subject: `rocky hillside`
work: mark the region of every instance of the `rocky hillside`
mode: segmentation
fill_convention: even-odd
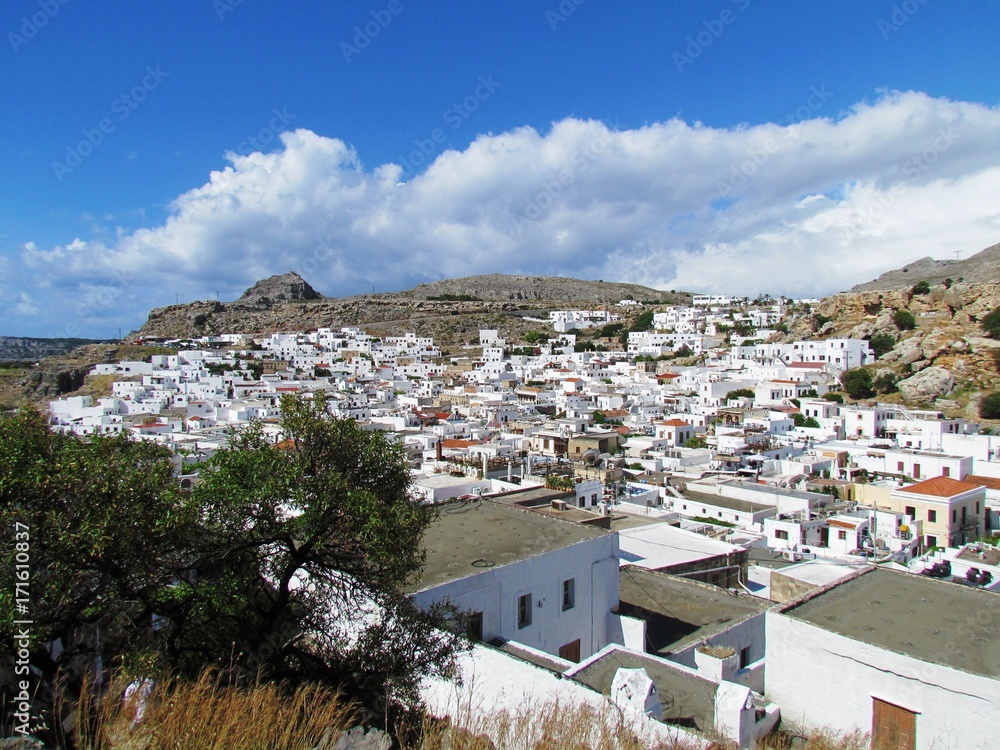
[[[0,336],[0,362],[27,361],[35,361],[51,356],[65,354],[82,345],[100,343],[94,340],[75,338],[40,338]]]
[[[297,274],[285,274],[259,282],[233,303],[203,301],[154,309],[132,340],[147,337],[184,337],[235,332],[264,333],[285,330],[304,330],[322,327],[362,326],[375,335],[396,335],[409,331],[435,337],[445,348],[476,339],[479,328],[499,329],[502,335],[516,337],[538,326],[523,320],[524,315],[543,315],[547,310],[569,306],[585,308],[613,304],[626,297],[642,300],[668,300],[679,303],[690,301],[690,295],[661,292],[638,285],[548,277],[489,275],[435,282],[405,292],[364,295],[341,298],[323,298]]]
[[[976,416],[978,401],[984,393],[1000,388],[1000,366],[994,354],[1000,355],[1000,341],[988,337],[980,326],[981,319],[1000,305],[1000,282],[979,284],[955,283],[947,287],[943,284],[931,284],[927,294],[913,294],[911,286],[922,278],[913,278],[908,289],[841,293],[826,298],[809,310],[797,310],[786,322],[790,329],[783,339],[847,337],[888,340],[891,346],[871,369],[874,376],[890,374],[899,379],[899,395],[879,396],[886,400],[898,399],[912,405],[935,405],[950,412]],[[899,328],[895,315],[900,311],[913,315],[913,329]]]
[[[402,294],[418,299],[429,299],[437,297],[472,297],[485,301],[505,302],[510,301],[565,301],[581,307],[614,304],[622,299],[630,298],[642,301],[656,301],[664,298],[664,293],[641,285],[599,281],[595,282],[562,277],[549,277],[490,274],[444,280],[418,285],[413,291]]]
[[[962,260],[934,260],[928,256],[900,268],[887,272],[872,281],[857,285],[850,290],[853,292],[908,289],[920,280],[924,280],[931,284],[943,284],[947,278],[955,282],[1000,282],[1000,244],[996,244]]]

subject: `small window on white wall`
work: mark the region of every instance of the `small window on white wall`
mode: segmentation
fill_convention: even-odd
[[[563,581],[562,586],[562,610],[565,611],[571,609],[575,606],[575,579],[571,578]]]
[[[517,627],[521,629],[531,625],[532,609],[532,595],[528,593],[518,597]]]

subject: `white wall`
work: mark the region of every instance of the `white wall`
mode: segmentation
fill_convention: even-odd
[[[579,638],[581,642],[581,658],[586,658],[610,643],[609,612],[618,604],[618,535],[609,533],[565,547],[417,592],[412,599],[423,607],[448,598],[461,610],[483,611],[484,640],[499,637],[525,644],[551,654],[558,654],[559,648]],[[517,625],[518,599],[524,593],[532,594],[532,623],[520,630]],[[575,578],[575,607],[562,611],[562,581]]]
[[[917,750],[985,750],[994,746],[1000,734],[1000,682],[922,661],[850,639],[772,610],[766,613],[767,664],[766,697],[779,704],[784,719],[810,726],[827,726],[842,732],[851,732],[856,726],[866,733],[872,730],[873,696],[917,713]]]

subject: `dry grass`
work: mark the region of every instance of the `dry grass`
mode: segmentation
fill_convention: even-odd
[[[311,750],[325,738],[334,738],[355,720],[355,708],[338,693],[319,686],[303,686],[289,694],[270,684],[258,684],[248,688],[220,685],[217,674],[208,670],[195,682],[170,681],[155,685],[141,707],[138,692],[128,701],[122,699],[129,680],[115,681],[93,711],[80,711],[80,750],[108,750],[121,748],[131,750],[259,750]],[[136,721],[138,711],[142,721]]]
[[[514,710],[508,709],[441,721],[427,720],[423,726],[421,750],[574,750],[691,750],[698,746],[681,739],[670,743],[637,735],[619,713],[613,709],[599,710],[589,705],[567,705],[554,701],[546,704],[521,706]]]
[[[156,684],[141,705],[138,690],[130,700],[123,700],[129,679],[115,680],[100,701],[85,693],[79,718],[79,750],[309,750],[334,747],[340,734],[356,722],[360,714],[339,692],[308,684],[288,693],[274,685],[261,683],[244,688],[220,684],[217,673],[206,671],[196,682],[169,680]],[[400,746],[414,750],[690,750],[703,745],[682,737],[670,741],[637,734],[631,722],[610,706],[602,710],[590,705],[566,705],[555,701],[540,705],[527,705],[490,712],[458,711],[462,715],[440,719],[425,718],[415,731],[400,734]],[[870,737],[859,732],[846,736],[827,731],[797,732],[782,731],[753,746],[757,750],[870,750]],[[709,747],[728,750],[734,746],[716,739]]]

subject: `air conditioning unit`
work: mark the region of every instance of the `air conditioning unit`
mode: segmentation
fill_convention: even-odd
[[[552,500],[551,505],[552,509],[557,510],[563,511],[567,510],[568,506],[566,500]]]

